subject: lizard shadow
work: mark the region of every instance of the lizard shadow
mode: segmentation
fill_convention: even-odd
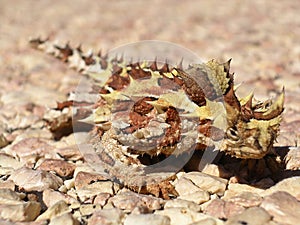
[[[260,159],[240,159],[232,157],[223,153],[224,152],[219,152],[211,164],[216,165],[213,167],[217,167],[217,175],[222,178],[229,179],[234,179],[236,182],[255,186],[264,189],[266,189],[272,186],[282,180],[291,177],[300,176],[300,172],[299,167],[294,169],[287,169],[287,162],[286,157],[289,151],[290,146],[284,146],[280,147],[274,147],[274,153],[266,156]],[[187,172],[199,170],[198,166],[204,153],[200,151],[195,151],[189,162],[185,165],[184,170]]]

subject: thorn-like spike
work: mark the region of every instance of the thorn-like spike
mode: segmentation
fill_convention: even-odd
[[[78,52],[82,53],[82,44],[80,43],[76,49]]]
[[[245,104],[245,108],[247,109],[252,110],[253,95],[253,93],[251,93],[248,100]]]
[[[168,62],[166,59],[165,63],[160,70],[162,72],[170,72],[168,64]]]
[[[178,69],[183,70],[183,57],[182,57],[178,65],[177,66]]]
[[[149,68],[153,71],[157,71],[158,70],[157,65],[157,59],[156,57],[152,63]]]

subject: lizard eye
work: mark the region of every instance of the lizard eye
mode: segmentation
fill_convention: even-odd
[[[238,133],[235,129],[231,128],[229,128],[226,133],[229,138],[236,141],[240,139]]]

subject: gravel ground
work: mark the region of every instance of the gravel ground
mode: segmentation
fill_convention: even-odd
[[[300,220],[300,148],[300,96],[300,4],[296,1],[244,1],[232,0],[220,2],[216,0],[208,1],[130,1],[84,1],[12,1],[0,0],[0,76],[0,224],[127,224],[297,224]],[[265,99],[276,95],[284,85],[286,93],[284,117],[275,150],[284,161],[284,170],[277,176],[265,177],[254,185],[237,183],[231,174],[220,179],[220,168],[210,164],[203,173],[197,172],[183,173],[174,185],[180,195],[177,199],[165,200],[128,191],[94,173],[83,161],[78,151],[72,134],[56,141],[47,127],[43,118],[48,109],[56,106],[56,102],[66,100],[69,92],[75,88],[79,80],[78,73],[68,68],[48,55],[32,50],[28,44],[29,37],[48,37],[58,40],[62,43],[69,41],[74,45],[82,43],[85,50],[92,48],[107,50],[132,42],[148,39],[162,40],[179,44],[193,51],[204,60],[215,58],[223,61],[232,58],[232,70],[237,74],[236,83],[243,83],[238,92],[242,97],[253,90],[257,99]]]

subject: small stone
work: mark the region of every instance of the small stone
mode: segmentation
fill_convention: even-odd
[[[37,218],[36,221],[39,221],[51,219],[55,217],[64,213],[67,213],[71,211],[68,207],[68,205],[64,202],[66,201],[61,201],[57,202],[46,210],[46,211]]]
[[[0,167],[7,167],[15,169],[17,169],[23,166],[25,164],[17,160],[11,156],[7,154],[1,153],[0,154]]]
[[[209,175],[199,172],[190,172],[183,175],[183,177],[184,177],[191,180],[194,184],[203,190],[208,191],[208,192],[213,194],[215,193],[219,195],[223,195],[225,191],[228,180],[220,178]]]
[[[175,190],[178,192],[179,196],[193,193],[199,191],[201,191],[202,190],[191,181],[191,180],[184,177],[180,177],[179,179],[174,182]]]
[[[300,200],[300,176],[296,176],[296,177],[287,178],[279,182],[270,188],[261,193],[261,196],[266,196],[276,192],[281,191],[287,192]]]
[[[300,220],[300,202],[294,197],[288,193],[287,192],[279,191],[265,197],[261,205],[261,207],[265,209],[273,218],[274,221],[288,225],[298,224]]]
[[[200,171],[203,173],[213,176],[217,177],[228,178],[232,176],[232,173],[231,173],[227,171],[226,170],[222,165],[208,164]]]
[[[0,180],[0,189],[9,189],[13,191],[15,190],[15,185],[13,181],[11,180],[4,180],[6,181]]]
[[[254,208],[249,208],[247,209],[243,212],[242,213],[229,218],[225,223],[225,225],[240,225],[244,224],[251,225],[266,225],[271,220],[271,216],[267,213],[267,211],[262,208],[258,207],[252,207]]]
[[[242,192],[241,194],[234,196],[228,199],[224,197],[223,200],[228,200],[229,202],[233,202],[237,204],[247,208],[251,207],[258,206],[260,205],[262,201],[262,196],[261,198],[258,194],[250,192]]]
[[[19,195],[15,192],[9,189],[0,189],[0,204],[10,204],[17,203],[22,200],[21,199]]]
[[[93,200],[97,195],[103,193],[107,193],[112,195],[114,194],[114,190],[113,189],[114,183],[110,181],[99,181],[85,186],[78,190],[76,192],[80,200],[83,202],[87,201],[89,199]]]
[[[116,207],[123,210],[130,212],[136,207],[143,207],[149,210],[150,211],[154,210],[159,209],[161,208],[164,201],[162,199],[146,195],[139,194],[129,191],[124,191],[110,198],[108,203],[110,203],[110,202]]]
[[[285,155],[286,169],[289,170],[299,170],[300,168],[300,148],[299,146],[297,147],[289,147],[289,150],[286,156]]]
[[[22,222],[14,222],[6,220],[0,218],[0,224],[3,225],[48,225],[48,222],[46,221],[38,221]]]
[[[15,202],[12,204],[0,204],[0,218],[10,220],[15,222],[20,221],[33,221],[39,214],[41,209],[41,205],[37,202],[33,202],[31,201],[27,202],[23,202],[19,201],[21,202]]]
[[[38,169],[46,171],[53,171],[58,175],[62,177],[67,177],[72,176],[76,167],[74,164],[69,163],[62,160],[56,159],[46,159],[39,165]]]
[[[53,218],[50,222],[49,225],[78,225],[80,224],[79,221],[74,218],[71,213],[65,213],[63,214]]]
[[[117,225],[121,224],[125,214],[120,210],[116,208],[111,208],[113,209],[106,209],[95,211],[91,217],[88,221],[88,225],[100,225],[98,224],[105,225]]]
[[[213,218],[206,218],[208,219],[204,219],[193,223],[188,224],[191,225],[222,225],[225,223],[221,220],[220,220]]]
[[[64,194],[60,192],[50,189],[47,189],[43,191],[43,201],[48,208],[55,204],[56,203],[62,200],[66,202],[67,204],[71,204],[79,201],[76,200],[76,199],[66,194]]]
[[[156,209],[155,214],[166,216],[170,218],[171,222],[170,224],[172,225],[185,224],[190,224],[199,221],[204,220],[209,218],[213,219],[212,217],[199,212],[196,212],[192,210],[185,208],[181,208],[177,207],[175,208],[169,208],[162,210],[157,210]]]
[[[23,167],[19,169],[14,171],[9,178],[9,180],[11,180],[18,186],[26,191],[42,191],[46,189],[51,188],[55,190],[59,188],[63,183],[62,179],[56,176],[55,175],[45,171],[32,170],[32,169],[25,167]]]
[[[20,158],[21,162],[31,163],[35,163],[39,158],[47,158],[45,157],[51,158],[55,158],[56,154],[54,150],[54,147],[50,145],[45,141],[39,138],[26,138],[22,140],[21,140],[15,144],[12,145],[8,151],[8,153],[16,157]]]
[[[106,204],[108,200],[111,196],[109,193],[101,193],[97,195],[94,200],[93,203],[96,204],[103,206]]]
[[[232,183],[230,183],[227,188],[229,190],[226,190],[223,198],[226,199],[230,199],[232,197],[242,194],[244,192],[248,192],[255,193],[259,195],[264,192],[264,190],[259,188],[254,187],[246,184]]]
[[[244,207],[241,206],[232,202],[227,202],[223,200],[219,199],[215,199],[211,201],[209,205],[207,205],[204,211],[207,214],[220,219],[226,219],[234,215],[235,215],[239,214],[244,211]]]
[[[197,204],[201,204],[208,201],[210,198],[210,196],[207,191],[199,190],[201,191],[198,191],[191,193],[183,195],[181,195],[180,194],[179,199],[187,200],[188,201],[192,201],[196,203]]]
[[[107,181],[108,179],[100,174],[91,173],[82,171],[80,171],[76,173],[77,167],[74,174],[75,178],[75,187],[77,190],[80,189],[85,186],[98,181]]]
[[[101,209],[101,206],[100,205],[92,204],[82,204],[79,209],[79,210],[81,214],[81,216],[88,216],[92,214],[97,210]]]
[[[74,161],[80,160],[82,159],[82,155],[78,149],[78,146],[76,145],[73,145],[69,146],[61,148],[56,149],[56,152],[64,158],[69,160]]]
[[[0,148],[2,148],[8,145],[10,143],[8,141],[3,134],[0,134]]]
[[[131,214],[127,216],[124,222],[124,225],[134,225],[138,224],[149,225],[170,225],[170,218],[167,216],[160,215],[156,214]]]
[[[182,200],[184,199],[177,199],[179,198],[172,200],[168,200],[165,204],[164,208],[166,209],[167,208],[173,208],[178,207],[183,208],[187,208],[197,212],[199,212],[201,209],[200,205],[199,205],[192,201]]]

